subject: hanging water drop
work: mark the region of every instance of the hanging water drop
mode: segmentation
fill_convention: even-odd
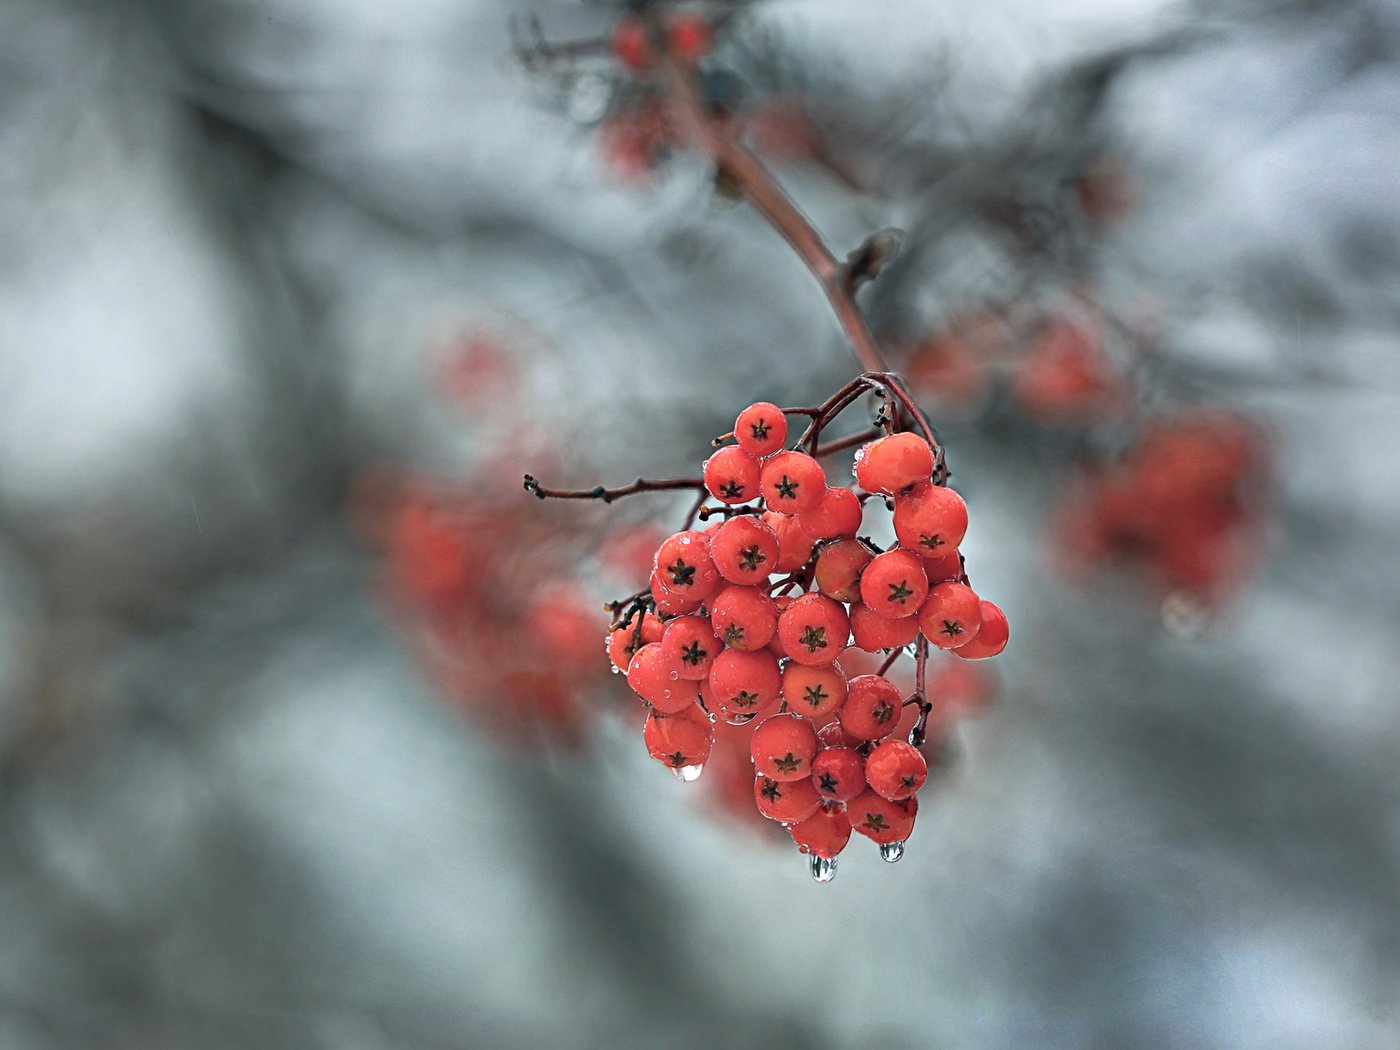
[[[883,860],[888,863],[894,863],[898,861],[903,857],[905,849],[905,844],[902,840],[888,843],[881,844],[879,848],[880,855]]]
[[[677,669],[673,669],[669,671],[668,676],[670,680],[675,681],[679,679],[679,673]]]
[[[703,764],[694,764],[679,767],[672,770],[673,774],[681,781],[685,783],[692,783],[699,779],[703,770]]]
[[[828,883],[835,877],[837,864],[836,858],[827,858],[813,855],[809,858],[810,872],[814,880],[819,883]]]

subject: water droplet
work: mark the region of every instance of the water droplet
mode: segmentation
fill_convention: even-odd
[[[686,765],[672,770],[673,774],[680,780],[685,783],[692,783],[698,780],[703,770],[703,764],[696,764],[692,765]]]
[[[731,714],[727,715],[726,719],[727,724],[734,726],[742,726],[747,724],[755,718],[757,714],[749,713],[743,714]]]
[[[610,664],[610,669],[613,674],[623,674],[622,670],[614,664]]]
[[[666,688],[663,692],[663,699],[667,699],[669,700],[672,696],[672,690]]]
[[[879,848],[880,855],[883,860],[888,863],[894,863],[898,861],[903,857],[905,850],[905,844],[902,840],[888,843],[881,844]]]
[[[814,880],[819,883],[828,883],[835,877],[837,865],[836,858],[826,858],[813,855],[809,858],[810,872]]]
[[[669,671],[668,678],[673,681],[679,680],[679,675],[678,670],[673,670]]]
[[[581,124],[590,124],[597,123],[605,116],[613,94],[613,86],[604,78],[595,74],[586,74],[577,78],[566,103],[567,112],[572,119]]]

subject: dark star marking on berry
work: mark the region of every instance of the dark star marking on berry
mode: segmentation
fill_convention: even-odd
[[[731,647],[737,647],[737,644],[743,640],[745,631],[744,627],[732,624],[725,628],[725,643]]]
[[[744,690],[740,690],[735,696],[731,702],[733,706],[744,708],[749,708],[755,706],[758,702],[759,698],[758,694]]]
[[[785,474],[782,478],[776,485],[777,492],[780,498],[789,499],[795,499],[799,487],[799,483],[792,480]]]
[[[829,794],[835,794],[839,789],[837,780],[831,773],[821,773],[819,782],[820,790]]]
[[[740,550],[740,567],[745,570],[755,570],[767,559],[757,544]]]
[[[803,762],[789,751],[783,758],[775,759],[774,764],[775,768],[784,773],[793,773],[797,772]]]
[[[883,701],[875,709],[873,713],[876,721],[882,724],[888,722],[894,716],[895,710],[893,706],[887,702]]]
[[[931,550],[935,549],[944,545],[945,543],[940,534],[934,534],[930,535],[922,535],[920,538],[920,544],[925,547]]]
[[[666,756],[671,765],[677,768],[681,767],[686,764],[684,753],[678,751],[670,755]]]
[[[761,440],[765,439],[769,433],[770,427],[765,418],[761,418],[751,425],[752,436],[756,439]]]
[[[914,592],[907,584],[908,580],[903,580],[897,583],[888,584],[891,592],[888,598],[889,602],[897,602],[904,605]]]
[[[761,795],[770,802],[774,802],[781,798],[781,791],[779,783],[770,779],[765,778],[764,785],[761,790]]]
[[[809,652],[814,652],[818,649],[828,647],[825,635],[825,628],[808,624],[799,640],[799,644],[807,648]]]
[[[951,637],[955,637],[963,632],[964,628],[959,621],[951,620],[944,620],[940,633]]]
[[[864,826],[873,831],[879,831],[886,830],[888,826],[882,813],[867,813],[865,817]]]
[[[698,666],[708,655],[708,651],[702,648],[699,641],[696,641],[687,646],[682,647],[681,656],[682,662],[694,666]]]
[[[696,571],[695,567],[687,564],[682,559],[678,558],[675,563],[667,567],[666,571],[671,574],[672,585],[677,586],[689,586],[693,584]]]
[[[917,780],[916,776],[911,775],[901,776],[901,786],[907,789],[910,789],[915,787]]]
[[[804,698],[814,708],[820,705],[829,695],[819,683],[815,685],[806,686]]]
[[[736,480],[732,479],[720,486],[719,493],[722,497],[729,499],[740,499],[743,495],[743,488],[738,484]]]

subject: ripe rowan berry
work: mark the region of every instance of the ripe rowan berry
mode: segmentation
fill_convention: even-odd
[[[780,407],[768,402],[758,402],[749,406],[738,415],[734,428],[734,435],[739,447],[757,458],[767,456],[784,448],[787,435],[787,420]]]
[[[836,748],[857,749],[866,742],[852,735],[843,727],[839,721],[832,721],[818,730],[818,738],[820,747],[824,749]]]
[[[736,445],[729,445],[721,448],[707,459],[703,468],[704,482],[709,493],[716,499],[727,504],[737,504],[747,502],[757,497],[759,493],[760,463],[753,455]]]
[[[847,811],[853,830],[882,845],[906,840],[912,831],[917,810],[917,799],[912,797],[901,801],[889,801],[872,790],[868,790],[847,804]]]
[[[832,800],[844,802],[852,800],[867,790],[865,769],[866,759],[856,749],[844,747],[820,749],[813,758],[811,782],[820,796]]]
[[[908,551],[897,549],[877,555],[866,567],[861,577],[860,586],[861,598],[866,607],[883,616],[896,619],[915,615],[927,596],[929,589],[922,558]]]
[[[810,722],[795,714],[785,713],[768,716],[756,726],[751,742],[751,755],[758,773],[771,779],[783,782],[805,780],[811,774],[811,762],[818,749],[815,729]]]
[[[901,545],[926,557],[940,556],[961,543],[968,525],[967,506],[958,493],[945,487],[928,484],[922,484],[896,498],[893,519],[894,529]]]
[[[862,740],[878,740],[888,735],[896,729],[901,713],[902,699],[898,689],[888,679],[878,675],[862,675],[848,681],[847,699],[838,712],[838,721],[849,734]]]
[[[825,475],[819,463],[806,453],[794,451],[781,451],[768,458],[762,465],[760,476],[760,490],[768,509],[786,514],[793,515],[812,509],[820,503],[827,489]]]
[[[714,592],[720,585],[721,581],[710,554],[710,538],[702,532],[692,530],[677,533],[667,538],[658,548],[654,569],[669,592],[691,600],[702,601]]]
[[[782,693],[789,710],[808,718],[817,726],[827,723],[846,699],[847,685],[845,674],[838,665],[805,666],[795,661],[789,661],[782,671]]]
[[[918,617],[891,618],[880,615],[862,604],[851,606],[850,615],[852,643],[856,648],[872,653],[887,649],[900,648],[915,641],[919,630]]]
[[[921,482],[928,483],[934,468],[934,451],[927,441],[917,434],[905,432],[885,436],[867,444],[858,451],[855,458],[855,475],[859,484],[868,491],[893,495]]]
[[[719,573],[729,582],[748,585],[766,581],[777,563],[779,552],[778,538],[771,528],[751,515],[740,515],[732,518],[722,524],[711,537],[710,554]]]
[[[980,602],[975,592],[965,584],[945,581],[932,588],[919,614],[919,628],[931,644],[943,649],[952,649],[971,641],[979,631],[981,620]]]
[[[832,543],[824,544],[818,553],[814,570],[814,581],[820,593],[835,600],[848,603],[856,602],[860,598],[859,582],[861,575],[874,556],[862,543],[852,539],[841,539]]]
[[[663,574],[654,569],[649,578],[649,587],[658,614],[666,616],[676,616],[696,611],[704,601],[702,597],[688,595],[670,588],[666,583]]]
[[[902,739],[890,739],[881,742],[871,751],[865,762],[865,778],[871,790],[887,800],[898,801],[911,797],[921,788],[927,777],[927,763],[920,751]]]
[[[791,573],[803,567],[811,556],[814,545],[814,539],[802,529],[797,518],[768,510],[760,517],[773,529],[778,538],[779,548],[779,555],[774,568],[776,572]]]
[[[754,781],[754,797],[757,808],[763,816],[784,824],[793,824],[807,819],[819,808],[821,799],[809,779],[790,781],[779,781],[760,775]]]
[[[666,27],[667,40],[671,51],[678,59],[689,62],[695,62],[702,58],[709,52],[711,44],[711,27],[704,17],[694,12],[681,11],[675,13],[667,20]]]
[[[747,652],[727,648],[717,656],[711,666],[709,681],[711,694],[718,709],[717,713],[727,718],[751,718],[778,705],[781,695],[781,677],[776,658],[766,650]]]
[[[750,651],[763,649],[776,634],[778,614],[772,599],[759,588],[729,585],[719,591],[710,602],[710,624],[715,636],[725,645],[735,650]]]
[[[661,643],[663,654],[668,661],[679,668],[680,679],[697,681],[707,679],[713,660],[723,647],[714,634],[710,621],[702,616],[692,614],[675,618],[666,623]]]
[[[625,674],[635,652],[643,645],[661,640],[663,629],[661,621],[650,612],[636,615],[631,622],[610,631],[607,640],[607,650],[613,665]]]
[[[833,663],[846,648],[850,632],[848,616],[841,604],[818,594],[808,594],[795,599],[779,617],[778,636],[788,657],[796,663],[816,666]]]
[[[852,827],[844,806],[833,803],[824,803],[807,819],[791,826],[787,829],[802,854],[829,859],[835,858],[846,846],[851,836]]]
[[[654,711],[648,717],[643,729],[643,737],[650,756],[673,769],[703,765],[710,753],[714,737],[713,728],[706,714],[697,704],[693,703],[669,715]]]
[[[859,498],[850,489],[838,486],[828,488],[818,503],[806,511],[800,512],[797,519],[804,531],[814,539],[854,538],[860,528],[863,517],[863,510]]]
[[[650,66],[654,58],[649,39],[647,29],[640,18],[628,17],[619,21],[613,29],[611,44],[613,54],[624,65],[633,70],[641,70]]]
[[[950,580],[956,580],[963,575],[962,556],[957,548],[946,548],[944,554],[935,554],[924,558],[926,576],[931,585]]]
[[[698,695],[698,687],[691,681],[681,681],[678,666],[667,658],[660,643],[649,643],[638,650],[633,657],[627,673],[628,684],[638,695],[656,710],[666,714],[674,713],[693,703]]]
[[[982,600],[980,604],[980,627],[972,640],[952,651],[954,655],[968,659],[983,659],[995,656],[1004,650],[1009,639],[1009,626],[1006,616],[999,607],[988,601]]]

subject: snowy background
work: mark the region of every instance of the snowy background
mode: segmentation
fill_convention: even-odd
[[[1064,449],[999,416],[949,422],[944,433],[975,523],[966,553],[1014,624],[996,707],[960,732],[958,763],[927,800],[905,860],[889,867],[854,842],[833,884],[814,886],[797,855],[711,818],[647,758],[629,725],[601,718],[578,750],[508,749],[434,694],[375,595],[375,562],[345,518],[352,479],[386,460],[449,478],[479,464],[481,423],[443,406],[425,346],[464,318],[521,319],[536,336],[524,397],[589,475],[616,481],[685,464],[755,395],[803,404],[851,372],[819,292],[777,238],[741,206],[712,199],[704,164],[684,154],[648,185],[621,185],[599,163],[583,97],[564,98],[511,63],[511,0],[155,0],[139,3],[0,0],[0,1048],[852,1047],[1392,1047],[1400,1043],[1400,458],[1400,8],[1373,0],[1223,4],[783,1],[755,6],[728,58],[742,72],[779,64],[865,189],[797,171],[792,192],[842,251],[883,225],[909,229],[904,267],[874,309],[919,281],[949,300],[1026,276],[968,216],[992,200],[1033,201],[1075,156],[1107,146],[1137,173],[1137,207],[1095,250],[1096,276],[1163,297],[1170,370],[1197,395],[1249,410],[1268,425],[1280,476],[1258,571],[1201,641],[1166,633],[1151,606],[1049,577],[1043,535]],[[610,8],[547,0],[529,6],[562,39],[606,30]]]

